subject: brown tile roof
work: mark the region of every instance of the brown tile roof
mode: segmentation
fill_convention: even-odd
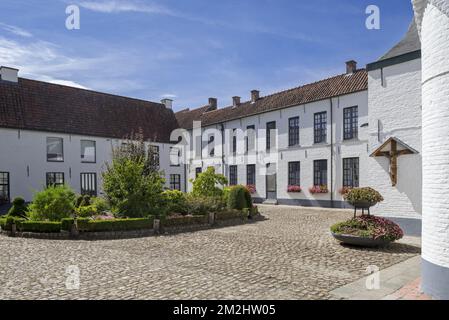
[[[246,102],[235,108],[231,106],[213,111],[205,112],[208,106],[192,110],[185,110],[175,113],[181,127],[187,129],[191,129],[193,120],[201,121],[203,126],[211,125],[271,111],[288,107],[300,105],[356,92],[367,90],[368,86],[368,79],[366,69],[361,69],[350,75],[344,74],[274,94],[268,96],[262,97],[254,103]]]
[[[27,79],[19,78],[19,83],[13,83],[0,80],[0,127],[31,130],[47,131],[52,132],[114,138],[123,138],[141,129],[145,139],[160,142],[169,142],[170,132],[179,126],[172,110],[167,109],[164,105],[157,103],[102,93]]]

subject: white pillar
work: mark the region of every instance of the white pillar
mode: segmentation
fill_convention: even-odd
[[[449,13],[449,0],[413,0],[415,15],[422,44],[422,125],[423,137],[422,144],[423,182],[422,195],[423,199],[422,260],[422,288],[424,292],[438,299],[449,299]]]

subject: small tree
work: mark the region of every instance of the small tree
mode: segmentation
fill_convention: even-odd
[[[13,200],[12,205],[12,206],[8,212],[8,216],[26,218],[27,204],[26,206],[25,200],[21,197],[17,197]]]
[[[142,133],[136,135],[132,135],[133,139],[128,140],[121,146],[113,149],[113,158],[111,164],[106,164],[106,170],[102,173],[103,181],[103,187],[113,212],[121,216],[134,217],[144,217],[150,215],[159,215],[164,208],[164,203],[162,194],[165,181],[162,176],[161,172],[157,171],[158,164],[155,163],[155,158],[151,153],[147,153]]]
[[[193,184],[193,195],[197,196],[206,197],[223,197],[223,187],[228,183],[226,177],[220,174],[216,174],[214,167],[209,167],[205,172],[200,174],[195,180],[190,180]]]

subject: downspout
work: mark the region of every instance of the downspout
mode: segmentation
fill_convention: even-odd
[[[330,163],[331,167],[330,169],[331,173],[331,183],[330,187],[331,197],[331,208],[334,208],[334,194],[333,185],[334,181],[333,177],[334,153],[334,146],[333,127],[333,101],[331,96],[330,101],[330,121],[331,127],[330,125],[331,131],[331,159]]]
[[[221,128],[222,144],[222,152],[221,156],[222,168],[222,175],[226,177],[225,172],[225,138],[224,133],[225,129],[224,128],[224,124],[222,123],[220,124]]]

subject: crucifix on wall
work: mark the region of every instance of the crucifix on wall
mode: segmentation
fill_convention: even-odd
[[[413,154],[417,154],[418,152],[400,140],[394,137],[391,137],[387,140],[369,156],[374,157],[378,157],[383,156],[389,158],[389,163],[390,169],[389,169],[392,186],[396,186],[398,182],[398,157],[404,155]]]

